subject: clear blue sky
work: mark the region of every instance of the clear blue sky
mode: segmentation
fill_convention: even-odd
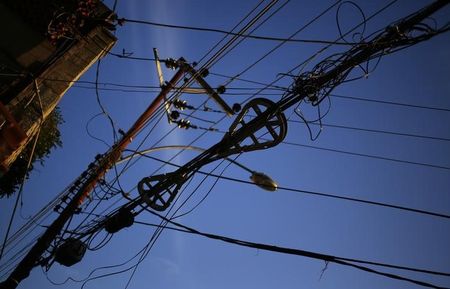
[[[253,186],[220,180],[206,199],[195,211],[177,220],[200,230],[246,240],[336,255],[450,272],[450,222],[445,219],[284,191],[270,193]],[[317,289],[340,288],[352,289],[419,288],[413,285],[330,263],[321,279],[324,262],[238,247],[166,229],[138,268],[128,288],[187,289],[202,288]],[[281,144],[275,148],[242,154],[238,161],[253,169],[264,172],[276,179],[280,186],[372,200],[446,214],[450,214],[450,170],[396,162]],[[450,33],[382,58],[378,67],[368,78],[340,85],[333,93],[342,95],[450,109]],[[34,214],[85,169],[97,153],[103,153],[108,147],[87,135],[85,127],[89,119],[100,111],[94,90],[73,86],[60,103],[65,121],[61,128],[64,146],[54,152],[43,167],[38,166],[25,186],[21,214],[26,217]],[[295,143],[446,167],[450,167],[450,142],[325,127],[317,141],[310,141],[305,124],[290,122],[286,141]],[[450,112],[365,102],[332,97],[330,112],[324,119],[324,123],[446,138],[450,138]],[[256,5],[258,1],[208,1],[204,0],[144,1],[118,1],[117,12],[119,17],[229,30]],[[182,56],[190,62],[199,60],[224,35],[153,27],[126,23],[115,32],[118,40],[112,52],[134,52],[133,56],[152,57],[152,48],[157,47],[162,58]],[[55,264],[47,274],[52,281],[61,282],[67,278],[84,279],[95,268],[122,263],[134,255],[146,244],[153,233],[153,228],[136,224],[118,233],[102,250],[87,252],[83,261],[69,268]],[[294,1],[289,2],[253,34],[287,37],[335,1]],[[306,59],[324,45],[289,42],[242,76],[246,79],[267,83]],[[108,55],[102,60],[99,81],[108,83],[158,86],[155,63],[119,59]],[[103,104],[119,128],[126,130],[156,96],[155,92],[130,92],[101,90],[100,94]],[[246,39],[211,68],[211,72],[232,76],[240,72],[277,44],[277,42]],[[402,17],[432,2],[400,0],[367,24],[365,36]],[[334,40],[339,36],[333,9],[294,38]],[[161,165],[155,161],[142,159],[119,179],[124,190],[131,190],[142,177],[149,175]],[[52,286],[39,267],[18,288],[80,288],[82,283],[68,282],[62,286]],[[124,288],[131,273],[127,272],[86,283],[84,288]],[[175,131],[157,145],[187,145],[204,131],[199,130]],[[89,126],[91,133],[112,145],[111,127],[106,117],[98,117]],[[342,5],[339,20],[344,31],[363,20],[353,5]],[[215,179],[209,178],[179,212],[184,212],[195,206],[208,191]],[[142,147],[149,148],[171,128],[163,118]],[[432,277],[398,271],[389,271],[444,286],[450,287],[450,278]],[[13,199],[1,199],[1,237],[13,207]],[[389,1],[357,1],[368,17]],[[206,148],[220,140],[221,133],[209,132],[193,144]],[[224,175],[248,180],[248,172],[231,165]],[[254,88],[259,86],[235,80],[226,92],[247,92],[236,88]],[[184,99],[193,105],[201,104],[207,97],[202,95],[184,95]],[[448,7],[435,15],[439,25],[449,21],[450,11]],[[248,95],[224,95],[228,104],[245,101]],[[211,74],[206,80],[214,87],[224,83],[226,79]],[[182,165],[197,153],[185,152],[173,161]],[[216,122],[222,115],[200,112],[194,115]],[[337,47],[318,56],[307,69],[328,55],[347,48]],[[167,160],[178,151],[162,151],[151,155]],[[184,193],[185,198],[204,177],[199,174]],[[144,212],[137,219],[155,224],[159,220]],[[298,108],[312,119],[315,113],[306,103]],[[93,276],[116,272],[130,265],[95,272]],[[95,80],[95,65],[81,79],[89,81]],[[233,120],[229,118],[216,126],[225,131]],[[18,215],[14,224],[15,230],[26,221]],[[207,127],[209,123],[191,118],[192,124]],[[291,120],[301,121],[291,110],[285,113]],[[287,87],[293,80],[288,77],[277,84]],[[149,130],[131,144],[134,149]],[[163,68],[167,81],[174,73]],[[281,0],[266,16],[285,3]],[[269,99],[278,100],[279,95],[265,95]],[[118,198],[102,203],[105,208]],[[173,171],[174,167],[164,167],[163,172]],[[214,102],[209,101],[208,106],[218,109]],[[204,168],[212,171],[214,164]]]

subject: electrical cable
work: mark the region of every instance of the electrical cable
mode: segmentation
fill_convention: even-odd
[[[111,126],[113,133],[113,141],[116,142],[117,138],[116,129],[115,124],[113,120],[109,114],[106,110],[101,101],[100,98],[98,87],[98,84],[100,69],[101,60],[99,59],[97,62],[95,80],[95,89],[96,99],[98,104],[100,108],[102,113],[107,117],[111,125]]]
[[[390,204],[367,200],[361,199],[330,194],[318,192],[278,186],[277,189],[280,190],[288,191],[317,196],[343,200],[365,204],[384,207],[394,209],[432,216],[446,219],[450,219],[450,215],[443,214],[429,211],[412,208],[396,205]],[[245,180],[224,176],[209,173],[198,170],[197,173],[207,175],[218,178],[245,184],[248,184],[256,186],[253,182]],[[152,159],[159,162],[165,163],[172,166],[180,168],[182,166],[148,155],[144,155],[143,157]]]
[[[20,199],[22,194],[23,188],[28,170],[29,170],[31,163],[33,159],[34,153],[39,135],[40,129],[39,129],[36,135],[35,140],[33,144],[29,159],[27,165],[25,172],[26,170],[26,172],[23,177],[17,195],[14,205],[13,209],[7,228],[2,246],[0,252],[0,260],[2,259],[4,250],[6,245],[11,228],[19,202]]]
[[[110,52],[105,50],[105,52],[109,55],[111,55],[121,59],[135,60],[148,61],[155,61],[157,60],[153,58],[141,57],[134,57],[130,55],[127,55]],[[159,60],[162,62],[163,62],[163,60]]]
[[[129,268],[128,269],[134,268],[133,267],[133,266]],[[95,278],[99,278],[97,277],[99,276],[95,277]],[[93,278],[89,279],[89,280],[93,280],[91,279]],[[143,252],[145,252],[144,250]],[[126,271],[128,271],[127,269]],[[137,256],[137,255],[136,254],[136,256]],[[139,262],[138,261],[138,263],[139,263]],[[88,281],[88,280],[87,279],[87,281]]]
[[[401,280],[422,286],[432,288],[445,288],[425,282],[390,273],[378,271],[370,268],[355,264],[354,263],[375,265],[380,267],[391,268],[408,271],[449,277],[450,273],[445,272],[441,272],[424,269],[415,268],[390,264],[357,259],[330,255],[303,250],[276,246],[272,245],[247,241],[201,232],[197,230],[168,219],[155,212],[149,211],[154,215],[162,219],[171,224],[189,231],[198,235],[236,245],[258,249],[273,252],[299,256],[331,262],[351,267],[382,276],[393,279]]]
[[[127,289],[133,278],[135,274],[140,263],[146,258],[161,235],[163,231],[165,226],[167,225],[167,221],[163,220],[161,220],[160,225],[155,231],[146,247],[146,250],[142,253],[141,257],[137,263],[134,266],[132,273],[129,278],[126,284],[124,289]],[[167,217],[180,199],[183,193],[187,188],[188,186],[186,186],[178,195],[174,201],[173,204],[165,214],[165,218],[167,219]],[[178,211],[181,207],[185,205],[186,202],[183,202],[178,208],[172,215],[169,219],[172,219],[173,217]],[[194,191],[188,198],[192,196],[195,191],[194,189]],[[142,208],[146,209],[148,208],[144,207]]]
[[[161,231],[155,231],[155,232],[150,242],[153,240],[153,243],[149,243],[147,253],[143,252],[142,258],[140,260],[141,262],[150,251],[161,234],[163,229],[159,230]],[[174,203],[166,214],[167,217],[170,212],[175,206],[176,201],[177,202],[184,191],[187,187],[187,185],[178,195],[178,196],[174,202]],[[127,288],[131,281],[133,277],[140,262],[138,262],[135,266],[133,270],[132,274],[128,280],[126,287]],[[171,218],[175,217],[174,216],[178,211],[180,209],[186,204],[186,201],[181,204],[177,210],[173,213]],[[158,145],[161,140],[167,136],[167,134],[164,136],[151,147]],[[205,134],[203,133],[193,141],[190,143],[192,144],[202,136]],[[153,176],[158,170],[159,170],[164,166],[162,166],[152,173]],[[189,199],[192,195],[198,188],[192,192],[188,198]],[[180,152],[179,153],[172,157],[170,160],[174,159]],[[169,134],[175,130],[173,128],[169,133]],[[189,184],[192,179],[187,183]]]
[[[42,115],[41,121],[40,121],[33,145],[31,149],[30,156],[29,156],[25,172],[20,185],[14,205],[13,209],[8,225],[7,229],[2,246],[0,252],[0,260],[1,260],[8,238],[12,224],[14,220],[15,215],[20,199],[22,207],[22,193],[24,184],[33,159],[36,147],[44,120],[45,119],[44,114],[43,108],[38,86],[36,80],[34,80],[35,90],[36,90],[35,95],[38,97],[38,101],[40,106],[40,111]]]
[[[229,77],[229,79],[224,86],[228,86],[230,83],[236,79],[239,79],[240,76],[247,72],[278,49],[288,41],[283,41],[271,49],[243,70],[232,77]],[[293,33],[286,39],[291,39],[297,35],[308,27],[320,18],[337,5],[342,0],[338,0],[323,11],[318,15],[304,25]],[[224,75],[214,74],[217,75],[222,76]],[[257,84],[262,84],[257,82],[256,82]]]
[[[107,88],[97,88],[100,90],[106,91],[121,92],[144,93],[156,93],[160,91],[155,85],[155,88],[129,89]],[[251,88],[241,87],[237,88],[231,87],[227,87],[227,92],[221,93],[221,95],[248,95],[250,94],[244,91],[248,91],[257,90],[257,88]],[[204,94],[200,87],[198,91],[194,90],[198,88],[193,88],[193,91],[184,91],[183,94],[188,95],[195,95]],[[76,84],[71,87],[76,88],[94,90],[96,87],[79,85]],[[264,95],[279,96],[281,93],[264,93],[258,95]],[[270,89],[266,89],[268,90],[280,91],[280,89]],[[228,90],[233,90],[237,92],[228,92]]]
[[[274,81],[272,84],[268,85],[264,88],[260,89],[258,92],[253,95],[253,96],[257,94],[257,93],[262,91],[266,89],[271,85],[274,83]],[[219,122],[222,120],[223,120],[224,117],[220,119]],[[250,97],[248,98],[246,99],[248,99],[252,98]]]
[[[338,41],[352,32],[361,26],[365,26],[369,20],[373,19],[373,18],[381,13],[398,1],[399,0],[393,0],[375,12],[370,16],[366,18],[367,17],[364,17],[364,21],[359,24],[355,26],[344,34],[337,38],[336,41]],[[315,53],[304,61],[297,65],[286,73],[286,75],[288,75],[294,71],[300,68],[300,72],[301,71],[303,70],[306,65],[326,50],[330,48],[333,44],[334,43],[331,43],[326,46],[322,48]]]
[[[206,199],[210,194],[217,184],[220,179],[219,177],[216,177],[213,183],[205,195],[201,198],[199,202],[189,210],[181,214],[177,215],[172,218],[172,220],[185,216],[189,214],[199,207]],[[224,158],[210,173],[211,174],[205,174],[205,176],[199,186],[213,173],[215,169],[219,167],[225,160]],[[225,167],[219,174],[219,176],[222,176],[230,165],[233,163],[229,162]],[[239,156],[240,155],[238,155],[234,160]]]
[[[390,105],[406,107],[411,108],[418,108],[428,110],[450,112],[450,108],[444,108],[434,107],[428,106],[403,103],[392,101],[388,101],[372,99],[358,97],[339,94],[331,94],[329,95],[335,98],[353,100],[382,104],[386,104]]]
[[[283,141],[280,143],[287,145],[302,147],[319,150],[327,151],[344,154],[369,158],[381,160],[394,162],[427,167],[438,169],[450,170],[450,167],[446,166],[412,161],[393,158],[374,155],[367,154],[363,153],[359,153],[331,148],[321,147],[292,142],[287,141]],[[214,130],[222,134],[226,133],[226,132],[218,130]],[[260,138],[263,140],[267,140],[269,139]]]
[[[357,153],[349,151],[342,150],[336,149],[309,145],[297,143],[285,141],[281,142],[286,145],[309,148],[312,149],[332,152],[350,155],[363,157],[381,160],[394,162],[406,164],[426,167],[433,168],[437,169],[450,170],[450,167],[446,166],[412,161],[393,158],[374,155],[367,154],[363,153]]]
[[[397,102],[393,101],[388,101],[365,98],[347,95],[330,93],[330,96],[336,98],[383,104],[408,107],[428,110],[450,112],[450,108],[443,108],[424,105]],[[138,85],[131,85],[114,83],[104,82],[98,82],[98,85],[132,88],[153,89],[159,89],[154,91],[138,90],[122,90],[110,88],[106,88],[98,87],[99,90],[126,92],[159,92],[160,86]],[[273,89],[281,91],[285,91],[289,88],[278,86],[270,85],[266,83],[245,79],[234,76],[229,76],[214,72],[210,72],[209,74],[227,78],[260,85],[268,86],[268,89]],[[73,85],[75,87],[89,89],[95,89],[95,82],[96,81],[85,81],[79,80],[75,81],[41,77],[36,77],[36,79],[48,81],[52,81],[72,83],[93,84],[94,86],[90,87],[85,86]],[[227,90],[256,90],[259,88],[233,87],[227,87]],[[25,74],[14,74],[0,73],[0,76],[20,76]],[[224,95],[235,95],[230,93],[225,92]],[[243,93],[239,91],[238,95],[243,95]],[[279,95],[278,93],[273,95]]]
[[[91,117],[86,123],[85,127],[86,133],[87,133],[89,137],[102,143],[109,148],[111,148],[111,147],[106,141],[95,136],[89,131],[89,126],[92,121],[96,118],[104,114],[102,113],[104,112],[100,112]]]
[[[66,194],[69,189],[74,183],[74,181],[70,184],[50,201],[48,204],[32,217],[17,231],[7,240],[6,246],[10,246],[15,240],[19,239],[21,235],[25,235],[17,242],[20,242],[30,234],[33,230],[39,226],[38,221],[42,219],[41,221],[45,221],[49,217],[48,212],[55,206],[57,202],[60,202],[60,198],[62,198],[64,194]],[[34,228],[30,228],[33,226],[34,224]]]
[[[160,235],[161,232],[163,232],[161,231],[161,232],[160,231],[158,235],[154,235],[154,236],[158,236],[155,238],[155,241],[156,241],[157,237]],[[135,271],[134,269],[132,275],[129,280],[131,280],[132,277],[134,274]],[[151,249],[153,247],[154,243],[152,243],[152,245],[148,248]],[[136,264],[136,267],[134,267],[136,270],[138,264],[141,263],[139,262]],[[143,258],[145,258],[145,256],[143,255]],[[129,282],[127,283],[127,286],[128,286]],[[144,260],[142,258],[140,260]],[[195,140],[192,143],[195,142]],[[159,141],[155,145],[159,142]],[[203,134],[201,135],[202,136]],[[148,251],[148,252],[150,252]],[[172,130],[173,131],[173,130]],[[169,133],[170,133],[170,132]],[[164,137],[163,137],[164,138]],[[198,138],[197,138],[198,139]],[[175,157],[175,156],[174,156]],[[181,208],[181,207],[180,207]],[[156,233],[156,232],[155,233]],[[143,254],[144,254],[144,253]],[[148,254],[148,253],[147,253]],[[145,254],[146,255],[146,254]]]
[[[281,5],[273,12],[266,18],[263,20],[250,31],[249,34],[250,35],[258,29],[263,25],[270,19],[275,15],[282,9],[291,1],[289,0],[287,0]],[[245,38],[241,38],[234,44],[233,45],[228,51],[224,52],[220,59],[221,59],[224,57],[245,40],[247,39]],[[219,60],[214,61],[216,62],[211,63],[211,66],[217,63]],[[286,42],[282,42],[283,45]],[[225,86],[227,85],[229,84],[225,84]]]
[[[238,23],[234,25],[230,32],[232,32],[236,29],[247,19],[262,5],[264,1],[262,0],[260,0],[259,3],[252,8]],[[216,49],[216,48],[230,35],[226,34],[214,45],[204,54],[202,58],[200,58],[199,62],[203,61],[206,57]]]
[[[396,131],[391,131],[378,129],[374,129],[359,127],[329,123],[321,123],[320,126],[334,128],[343,129],[373,133],[401,136],[415,138],[434,140],[441,141],[449,142],[450,138],[444,137],[426,135],[409,133],[402,132]],[[305,121],[310,125],[320,125],[313,121],[309,121],[305,120],[301,121],[291,119],[287,119],[288,122],[295,123],[305,123]],[[210,109],[206,109],[202,111],[224,114],[224,112]],[[248,114],[246,117],[255,117],[255,115]],[[429,107],[424,106],[420,108],[428,109]],[[197,108],[198,111],[202,108]],[[186,110],[190,110],[187,107]],[[329,95],[332,96],[334,95]]]
[[[373,133],[384,134],[399,136],[403,136],[407,137],[434,140],[449,142],[450,138],[432,136],[415,134],[399,132],[389,131],[376,129],[372,129],[357,127],[342,125],[333,124],[327,123],[325,123],[320,124],[324,127],[327,127],[343,129],[360,131]],[[304,122],[293,120],[289,120],[289,122],[298,123],[302,123]],[[309,123],[312,125],[317,125],[319,124],[313,123]]]
[[[357,44],[358,43],[353,43],[334,41],[321,40],[307,39],[295,39],[274,37],[253,35],[249,34],[239,33],[230,32],[225,30],[210,28],[199,27],[187,26],[168,24],[159,23],[150,21],[131,19],[125,18],[120,18],[118,21],[125,23],[131,23],[148,25],[161,27],[168,28],[182,29],[187,30],[207,32],[211,32],[223,34],[227,36],[236,36],[240,38],[261,40],[265,40],[283,42],[303,43],[326,44],[332,44],[348,46]]]
[[[344,4],[349,4],[357,9],[358,11],[362,16],[363,20],[362,22],[364,23],[363,25],[362,32],[357,34],[361,35],[361,39],[356,43],[361,43],[359,42],[363,41],[362,35],[363,35],[366,29],[366,23],[367,21],[364,13],[360,6],[355,3],[356,2],[350,1],[345,1],[339,5],[337,11],[335,15],[336,19],[336,26],[337,26],[340,37],[343,41],[348,43],[348,41],[346,41],[344,35],[343,35],[339,19],[339,14],[340,10]],[[356,34],[353,34],[353,38],[355,35]]]
[[[203,65],[201,69],[199,71],[209,66],[207,65],[218,59],[225,49],[230,46],[233,42],[234,41],[233,39],[230,41],[225,45],[208,60],[205,65]],[[189,84],[192,80],[185,82],[183,86],[178,89],[176,94],[170,98],[175,98],[180,91]],[[198,137],[194,142],[201,137],[206,133],[206,131]],[[264,14],[260,12],[257,17],[260,17]],[[249,24],[247,24],[245,28],[244,26],[244,29],[249,29],[246,27],[249,27]],[[252,23],[258,18],[254,18],[251,23]],[[267,6],[263,12],[266,11],[269,6]],[[223,116],[223,118],[221,120],[225,118]],[[201,58],[204,59],[205,57]],[[191,145],[193,143],[192,141]],[[177,155],[173,156],[176,157],[176,156]],[[161,166],[160,170],[162,168]]]
[[[117,7],[118,1],[119,0],[114,0],[113,6],[112,7],[112,11],[115,12]]]

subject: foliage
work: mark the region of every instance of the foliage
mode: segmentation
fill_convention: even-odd
[[[34,138],[30,141],[16,160],[11,166],[8,172],[0,178],[0,198],[7,196],[8,197],[15,193],[19,188],[25,174],[25,179],[28,179],[30,173],[33,169],[35,164],[38,162],[42,167],[46,159],[54,148],[62,146],[61,135],[58,126],[64,122],[59,108],[57,107],[46,119],[42,125],[36,145],[31,164],[29,169],[27,171],[27,165],[32,152],[34,142]]]

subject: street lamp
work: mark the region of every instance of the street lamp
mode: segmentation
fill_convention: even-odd
[[[276,191],[278,187],[277,182],[267,175],[261,172],[258,172],[251,169],[232,159],[225,157],[224,159],[238,166],[247,171],[251,174],[250,179],[254,184],[263,189],[267,191]],[[148,153],[161,150],[176,149],[183,149],[194,150],[203,152],[207,150],[205,149],[194,146],[172,145],[167,146],[163,146],[146,149],[121,158],[115,163],[117,164],[121,163],[130,159],[138,155],[144,155]]]

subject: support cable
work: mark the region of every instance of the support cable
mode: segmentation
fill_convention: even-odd
[[[391,268],[408,271],[449,277],[450,273],[434,271],[425,269],[415,268],[384,263],[368,261],[359,259],[335,256],[303,250],[276,246],[267,244],[251,242],[213,234],[201,232],[197,230],[168,219],[155,212],[149,211],[154,215],[177,227],[184,229],[194,234],[236,245],[258,249],[273,252],[299,256],[336,263],[345,266],[347,266],[371,273],[389,278],[408,282],[422,286],[431,288],[448,289],[447,287],[443,287],[422,281],[413,279],[390,273],[378,271],[361,265],[353,264],[354,263],[373,265],[387,268]]]
[[[278,190],[282,190],[323,197],[343,200],[360,203],[377,206],[400,210],[420,214],[432,216],[446,219],[450,219],[450,215],[433,212],[419,209],[412,208],[390,204],[367,200],[330,194],[312,191],[292,188],[280,186],[277,186]],[[218,178],[245,184],[248,184],[256,186],[253,182],[221,175],[218,175],[198,170],[197,173],[207,175]],[[148,155],[144,155],[143,157],[149,158],[159,162],[165,163],[172,166],[180,168],[182,166]]]
[[[147,25],[169,28],[189,30],[196,31],[209,32],[213,32],[223,34],[227,36],[236,36],[240,38],[261,40],[265,40],[281,42],[301,43],[322,44],[333,44],[337,45],[350,46],[358,43],[341,42],[337,41],[317,40],[313,39],[300,39],[284,38],[264,36],[253,35],[251,34],[237,33],[219,29],[199,27],[187,26],[160,23],[149,21],[133,19],[125,18],[121,18],[117,20],[123,23],[131,23]]]
[[[299,147],[303,147],[312,149],[332,152],[350,155],[369,158],[381,160],[386,161],[401,163],[405,164],[414,165],[432,168],[446,170],[450,170],[449,166],[438,165],[420,162],[399,159],[374,155],[367,154],[363,153],[359,153],[348,151],[336,149],[321,147],[303,144],[285,141],[283,141],[282,144],[289,145]]]

